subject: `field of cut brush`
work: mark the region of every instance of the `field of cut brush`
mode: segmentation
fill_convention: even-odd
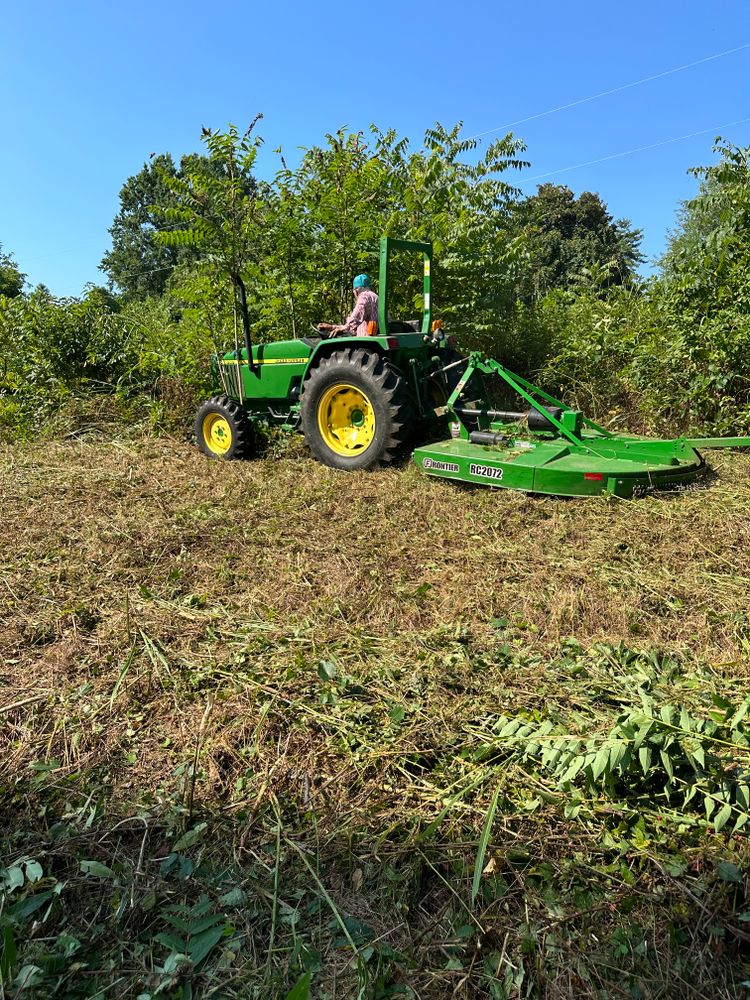
[[[750,454],[713,453],[716,477],[697,489],[628,501],[536,498],[427,480],[413,467],[346,476],[315,464],[297,445],[248,463],[216,463],[170,439],[43,442],[0,452],[0,997],[316,1000],[590,998],[737,998],[750,984],[750,715]]]

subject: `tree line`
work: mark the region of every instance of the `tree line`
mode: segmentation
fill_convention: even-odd
[[[716,164],[693,171],[700,185],[695,199],[682,205],[658,274],[647,281],[639,276],[641,233],[625,219],[614,219],[598,194],[545,183],[525,197],[513,181],[525,162],[523,142],[509,134],[479,152],[475,142],[461,137],[461,126],[429,128],[417,147],[391,129],[332,133],[289,168],[283,150],[277,150],[278,168],[271,181],[256,176],[259,115],[247,130],[203,131],[204,154],[156,155],[121,187],[120,209],[110,228],[111,244],[101,263],[108,287],[89,286],[80,298],[59,299],[41,285],[30,291],[12,257],[0,250],[0,345],[5,367],[0,376],[0,428],[29,432],[59,410],[89,397],[109,397],[126,412],[145,411],[153,424],[179,426],[196,397],[206,390],[211,350],[227,348],[237,336],[238,317],[246,316],[256,341],[307,335],[315,320],[340,318],[349,308],[351,276],[365,270],[376,276],[380,235],[432,241],[435,251],[434,286],[437,312],[465,350],[481,349],[585,408],[591,415],[615,420],[623,413],[634,426],[742,431],[750,427],[748,273],[749,150],[718,142]],[[411,261],[396,257],[392,309],[395,316],[408,319],[420,311],[421,283]]]

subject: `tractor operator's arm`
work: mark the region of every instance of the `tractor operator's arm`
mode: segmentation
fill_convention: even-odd
[[[343,324],[318,323],[318,329],[331,331],[334,335],[340,333],[363,336],[371,335],[377,332],[378,296],[369,289],[365,289],[359,295],[353,309]]]

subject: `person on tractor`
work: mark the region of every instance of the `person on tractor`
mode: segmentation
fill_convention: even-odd
[[[356,297],[355,306],[343,324],[318,323],[318,329],[325,331],[329,331],[335,336],[339,334],[347,334],[359,336],[371,336],[378,333],[378,295],[370,289],[370,279],[368,275],[363,273],[356,276],[353,281],[353,292]]]

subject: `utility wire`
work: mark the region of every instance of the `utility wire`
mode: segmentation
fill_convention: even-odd
[[[519,125],[563,111],[657,80],[709,62],[750,48],[750,42],[741,45],[659,73],[562,105],[500,126],[483,131],[467,137],[467,142],[495,132],[504,131]]]
[[[592,160],[579,163],[518,180],[518,184],[528,184],[548,177],[624,157],[640,152],[649,150],[710,133],[716,133],[723,129],[750,122],[750,116],[742,119],[709,128],[696,131],[680,136],[641,146],[622,151]],[[165,266],[142,271],[132,271],[120,277],[133,277],[160,272],[174,270],[179,264],[173,264]],[[208,262],[214,258],[204,257],[188,262],[192,265]]]
[[[527,178],[519,179],[518,184],[526,184],[562,173],[620,158],[640,152],[653,149],[709,133],[716,133],[723,129],[750,122],[750,117],[742,119],[668,139],[619,152],[595,159],[557,169]]]

